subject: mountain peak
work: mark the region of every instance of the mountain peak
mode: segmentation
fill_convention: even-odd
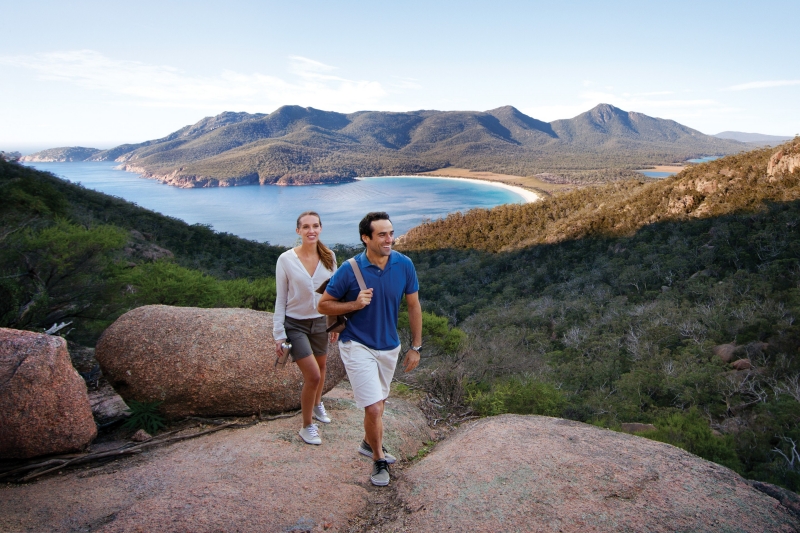
[[[629,113],[610,104],[601,103],[599,104],[589,111],[585,113],[601,123],[612,121],[616,117],[627,117]]]

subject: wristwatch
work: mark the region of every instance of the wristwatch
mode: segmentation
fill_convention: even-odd
[[[420,346],[411,346],[410,349],[416,351],[416,352],[421,353],[422,344],[418,345]]]

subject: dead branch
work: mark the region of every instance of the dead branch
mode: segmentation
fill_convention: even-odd
[[[189,428],[183,428],[171,431],[139,444],[132,444],[128,443],[118,448],[102,452],[90,453],[78,456],[71,456],[51,458],[44,461],[23,466],[0,474],[0,479],[25,472],[46,467],[51,467],[24,476],[18,481],[26,482],[41,476],[64,468],[111,457],[130,455],[140,453],[146,449],[156,446],[191,439],[227,428],[240,428],[249,427],[256,424],[258,420],[244,423],[237,421],[224,422],[211,428],[187,435],[174,435]],[[278,415],[282,418],[295,415]]]

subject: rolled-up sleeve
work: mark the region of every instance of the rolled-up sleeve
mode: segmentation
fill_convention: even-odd
[[[288,295],[288,278],[284,263],[284,257],[280,256],[276,264],[276,295],[275,308],[273,318],[273,337],[276,341],[285,339],[287,338],[284,327],[284,322],[286,310],[286,306]]]

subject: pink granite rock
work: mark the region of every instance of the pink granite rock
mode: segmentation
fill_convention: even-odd
[[[728,363],[732,361],[734,357],[734,353],[738,347],[735,344],[731,343],[729,344],[725,344],[714,346],[711,351],[720,358],[723,362]]]
[[[747,370],[753,367],[750,360],[745,358],[746,359],[739,359],[731,363],[732,367],[737,370]]]
[[[676,532],[754,531],[791,532],[800,529],[800,520],[777,498],[754,488],[735,472],[669,445],[568,420],[536,416],[502,415],[463,425],[422,460],[405,470],[394,486],[404,512],[381,525],[381,531],[459,531],[482,532],[514,531],[547,532],[614,532],[621,531]]]
[[[27,458],[48,454],[76,451],[85,447],[96,437],[97,430],[92,414],[85,383],[71,364],[66,342],[60,337],[19,330],[0,328],[0,458]]]
[[[96,346],[95,356],[106,378],[123,399],[144,402],[163,401],[160,409],[167,417],[241,415],[280,412],[299,408],[302,376],[295,364],[288,364],[284,369],[275,369],[273,365],[275,358],[272,330],[272,314],[246,309],[202,309],[155,305],[139,307],[123,315],[103,333]],[[344,378],[345,372],[336,344],[329,347],[328,367],[324,390],[328,391]]]

